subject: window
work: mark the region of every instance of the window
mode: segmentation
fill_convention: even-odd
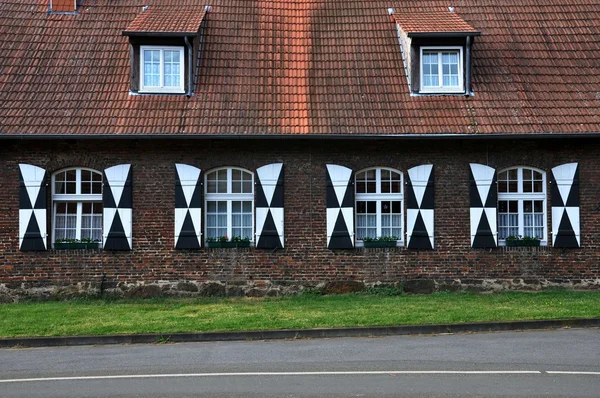
[[[374,238],[396,236],[399,242],[403,242],[403,175],[398,171],[386,168],[373,168],[356,173],[355,181],[356,193],[355,197],[356,203],[356,212],[357,240],[362,241],[365,237]]]
[[[420,77],[421,85],[421,92],[430,92],[434,93],[445,92],[451,93],[464,92],[463,80],[462,53],[462,47],[447,47],[441,48],[421,47],[421,73]]]
[[[254,228],[253,223],[253,202],[254,198],[252,173],[238,168],[222,168],[207,173],[205,180],[206,222],[206,238],[218,238],[226,235],[230,241],[234,237],[247,238],[254,242],[253,233]]]
[[[546,211],[546,176],[544,172],[530,168],[518,167],[501,171],[498,175],[498,229],[500,245],[509,236],[536,237],[540,239],[542,244],[546,244],[547,240]]]
[[[102,191],[102,173],[94,170],[83,168],[72,168],[55,173],[52,178],[53,226],[53,243],[61,239],[90,239],[101,243],[102,237],[102,218],[103,214]]]
[[[184,51],[183,47],[172,47],[140,46],[140,92],[184,93]]]

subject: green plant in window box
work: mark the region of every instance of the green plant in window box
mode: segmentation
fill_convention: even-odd
[[[511,235],[506,237],[505,242],[507,247],[535,247],[540,246],[540,238],[536,237],[516,235]]]
[[[364,247],[369,248],[395,247],[399,238],[395,236],[383,236],[374,238],[370,237],[366,237],[362,238]]]
[[[217,237],[210,237],[206,239],[207,246],[211,248],[225,248],[246,247],[250,247],[250,239],[247,237],[236,236],[231,238],[231,240],[225,235]]]
[[[62,239],[57,239],[54,244],[54,249],[58,250],[81,249],[98,249],[99,245],[99,240],[93,240],[90,238],[82,238],[81,240],[77,239],[67,238]]]

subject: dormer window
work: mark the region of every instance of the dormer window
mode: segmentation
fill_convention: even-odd
[[[184,93],[184,47],[176,47],[140,46],[140,92],[157,93]]]
[[[474,37],[481,34],[454,12],[454,8],[449,9],[427,10],[397,13],[392,9],[388,9],[396,24],[407,80],[412,95],[473,95],[471,83],[471,51]]]
[[[463,51],[462,47],[443,47],[439,48],[423,46],[420,50],[420,81],[421,83],[420,92],[437,92],[460,93],[464,92],[462,58],[463,60]]]
[[[130,49],[130,94],[181,94],[192,95],[195,87],[197,76],[197,67],[200,61],[202,28],[209,7],[195,6],[175,7],[145,6],[140,9],[140,14],[128,25],[122,34],[129,37]]]

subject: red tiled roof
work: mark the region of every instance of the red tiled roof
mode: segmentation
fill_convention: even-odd
[[[207,15],[197,82],[194,96],[130,95],[129,39],[121,34],[142,11],[142,0],[82,0],[75,15],[48,14],[48,0],[0,0],[0,136],[52,135],[233,135],[237,136],[276,135],[391,135],[588,133],[600,131],[600,2],[596,0],[526,0],[500,2],[496,0],[457,0],[455,13],[482,34],[473,44],[473,96],[410,96],[395,25],[386,10],[391,7],[399,14],[414,15],[424,9],[443,10],[449,5],[446,0],[210,0],[211,10]],[[150,7],[197,7],[197,0],[152,0]]]
[[[393,16],[404,32],[409,33],[436,33],[459,32],[468,32],[477,33],[477,30],[475,29],[454,12],[447,9],[443,10],[415,10],[408,12],[401,9],[395,12]]]
[[[187,33],[192,34],[198,31],[206,12],[204,6],[188,6],[184,7],[178,6],[164,7],[150,6],[135,18],[124,30],[124,34],[131,35],[145,33]]]

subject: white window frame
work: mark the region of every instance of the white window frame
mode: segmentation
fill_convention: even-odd
[[[51,182],[52,190],[52,245],[54,245],[56,238],[56,225],[57,205],[60,203],[77,203],[77,208],[76,235],[75,239],[81,239],[83,203],[98,203],[103,204],[102,193],[98,194],[82,194],[81,191],[82,180],[81,173],[83,171],[89,171],[103,175],[100,171],[94,169],[83,167],[69,167],[57,171],[52,174]],[[60,194],[56,193],[56,175],[75,169],[76,175],[76,194]],[[101,231],[101,237],[99,242],[99,247],[102,247],[102,241],[103,231]],[[101,187],[103,187],[103,183],[101,181]]]
[[[355,228],[358,228],[358,219],[357,202],[362,201],[375,201],[377,204],[377,218],[376,222],[377,234],[377,238],[382,236],[381,230],[382,228],[381,217],[381,202],[386,201],[400,201],[401,210],[400,219],[400,234],[396,242],[396,246],[404,246],[404,236],[405,232],[404,225],[405,210],[404,193],[404,174],[399,170],[388,167],[370,167],[356,172],[354,177],[355,187]],[[387,170],[396,173],[400,175],[400,193],[381,193],[381,170]],[[371,170],[376,170],[376,193],[360,193],[356,191],[357,183],[357,178],[359,174]],[[355,247],[364,247],[364,241],[358,238],[358,233],[355,231],[356,240]]]
[[[511,170],[517,170],[517,186],[518,192],[515,193],[511,192],[507,193],[498,191],[498,202],[503,201],[518,201],[518,227],[519,231],[518,235],[524,236],[524,201],[542,201],[543,205],[543,218],[544,222],[543,231],[543,236],[540,242],[541,247],[548,245],[548,223],[547,200],[547,185],[546,172],[538,168],[527,166],[516,166],[500,170],[497,174]],[[542,174],[542,192],[523,192],[523,169],[531,170]],[[499,246],[506,246],[506,240],[498,238],[498,242]],[[500,214],[498,209],[498,228],[500,228],[499,218]]]
[[[254,195],[255,191],[254,186],[254,173],[246,169],[238,167],[220,167],[209,171],[205,173],[204,178],[204,237],[205,245],[209,236],[208,231],[208,202],[217,201],[223,201],[227,202],[227,235],[229,239],[233,238],[232,229],[232,202],[241,201],[251,201],[252,220],[250,240],[252,246],[255,240],[255,222]],[[252,191],[251,193],[232,193],[232,170],[239,170],[242,172],[250,174]],[[227,193],[208,193],[208,175],[221,170],[227,170]]]
[[[425,93],[465,93],[464,82],[463,51],[463,47],[459,46],[422,46],[420,49],[420,59],[419,63],[420,75],[420,92]],[[458,52],[458,86],[443,86],[443,67],[441,57],[442,52]],[[424,79],[423,70],[423,53],[437,53],[438,57],[438,78],[439,86],[423,86]]]
[[[184,47],[180,46],[140,46],[140,84],[139,93],[185,93],[184,84],[185,68]],[[160,86],[144,86],[144,50],[160,50]],[[180,54],[180,86],[164,86],[164,51],[166,50],[174,51],[177,50]]]

